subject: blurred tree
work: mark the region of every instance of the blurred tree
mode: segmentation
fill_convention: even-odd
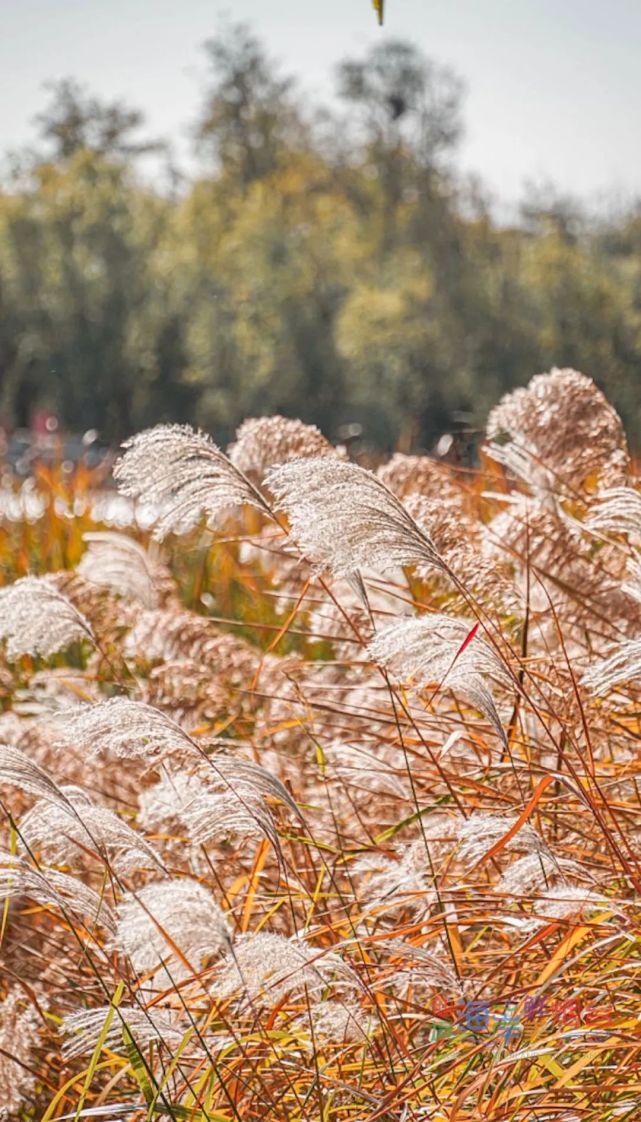
[[[212,81],[198,125],[196,134],[202,151],[210,151],[218,167],[237,189],[245,189],[253,182],[274,172],[292,148],[294,139],[300,137],[302,130],[301,121],[291,96],[292,80],[277,76],[260,43],[243,23],[227,27],[217,36],[205,44],[212,75]]]
[[[342,294],[334,247],[348,212],[341,197],[328,201],[326,174],[316,156],[300,157],[281,173],[253,184],[238,202],[219,207],[207,183],[202,183],[187,201],[182,215],[181,236],[190,293],[190,340],[192,359],[189,378],[200,388],[202,414],[216,432],[237,424],[246,414],[278,411],[317,421],[331,431],[342,396],[342,372],[334,341],[333,322]]]
[[[436,167],[445,153],[450,151],[459,139],[461,128],[460,108],[462,89],[461,83],[451,70],[431,62],[412,44],[398,40],[390,40],[373,47],[362,60],[345,59],[338,67],[338,95],[358,108],[364,143],[373,152],[400,152],[406,147],[417,162],[426,167]]]
[[[120,102],[105,103],[88,94],[84,88],[71,78],[47,84],[51,94],[50,104],[35,119],[41,139],[50,145],[49,158],[54,162],[71,158],[78,150],[86,149],[103,156],[127,159],[163,149],[164,145],[157,141],[135,139],[135,135],[144,124],[143,113]]]
[[[257,40],[243,26],[228,28],[208,44],[211,76],[198,126],[203,172],[179,194],[164,194],[140,177],[138,155],[149,150],[140,113],[119,103],[103,104],[70,82],[59,84],[40,119],[41,148],[21,161],[0,192],[0,416],[25,425],[36,407],[54,407],[70,428],[96,428],[113,440],[161,419],[202,423],[225,442],[245,415],[278,411],[318,423],[334,438],[344,422],[361,422],[368,440],[379,447],[430,446],[463,410],[478,426],[500,394],[554,363],[574,365],[595,377],[617,405],[637,442],[641,419],[637,388],[641,359],[641,220],[638,208],[597,221],[549,188],[529,191],[518,225],[498,224],[480,186],[462,181],[450,164],[460,132],[460,82],[408,44],[389,42],[339,66],[339,108],[324,114],[323,129],[303,107],[291,82],[277,73]]]
[[[150,397],[156,387],[179,414],[181,397],[180,364],[167,371],[167,348],[172,338],[175,357],[180,349],[174,336],[179,327],[165,305],[165,292],[155,269],[169,204],[133,187],[128,170],[82,148],[63,166],[44,164],[33,170],[29,187],[3,202],[0,213],[4,283],[19,323],[18,343],[4,376],[5,406],[12,408],[18,423],[26,424],[33,409],[43,400],[60,411],[67,424],[80,429],[94,427],[109,438],[121,438],[149,417],[149,406],[156,414],[162,407]],[[163,368],[168,376],[159,382]]]

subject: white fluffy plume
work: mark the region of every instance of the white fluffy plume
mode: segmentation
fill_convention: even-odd
[[[37,1070],[32,1053],[38,1039],[38,1032],[41,1022],[37,1010],[25,1000],[26,996],[21,986],[16,986],[8,991],[4,1000],[0,1002],[0,1119],[14,1119],[24,1112],[25,1105],[38,1082]]]
[[[109,754],[120,757],[153,759],[162,754],[177,752],[197,752],[196,746],[189,736],[169,716],[150,705],[123,697],[116,697],[103,702],[74,706],[55,715],[53,722],[58,747],[83,747],[92,758]]]
[[[195,880],[175,878],[151,882],[136,892],[126,894],[118,908],[118,922],[115,944],[119,951],[128,956],[137,973],[142,974],[158,970],[162,962],[168,963],[172,978],[182,978],[201,967],[204,960],[220,952],[229,946],[230,938],[224,914],[206,888]]]
[[[179,1048],[185,1033],[170,1014],[153,1008],[149,1009],[122,1005],[112,1012],[112,1020],[103,1039],[103,1046],[115,1051],[122,1042],[125,1025],[137,1048],[141,1051],[152,1042],[162,1043],[173,1049]],[[95,1009],[78,1011],[63,1018],[62,1031],[67,1038],[63,1045],[63,1056],[68,1060],[94,1051],[112,1008],[110,1005]]]
[[[330,457],[297,460],[275,467],[266,476],[265,485],[276,498],[278,509],[286,512],[293,537],[302,553],[319,566],[329,568],[335,576],[348,576],[363,567],[386,571],[405,565],[428,564],[448,572],[429,535],[423,532],[401,503],[377,476],[360,466]]]
[[[11,660],[27,655],[50,656],[67,647],[73,642],[83,639],[94,641],[93,631],[89,622],[82,614],[55,586],[47,576],[39,577],[27,576],[0,591],[0,640],[6,640],[7,657]]]
[[[623,486],[605,490],[600,493],[596,501],[591,505],[586,524],[591,530],[641,536],[641,494],[632,487]]]
[[[69,807],[69,801],[67,796],[64,792],[45,770],[20,749],[10,745],[2,744],[0,748],[0,785],[7,784],[27,793],[36,795],[40,798],[64,807]]]
[[[585,672],[582,679],[583,685],[597,696],[603,695],[618,686],[641,677],[641,639],[633,639],[619,643],[613,651],[607,656],[594,662]]]
[[[130,873],[142,868],[157,866],[161,863],[149,843],[117,815],[108,809],[93,804],[86,793],[77,788],[67,787],[61,789],[69,801],[67,806],[40,799],[19,822],[19,837],[32,852],[37,852],[52,864],[65,864],[73,862],[84,852],[96,854],[105,862],[109,862],[119,875]]]
[[[258,764],[218,754],[200,767],[195,775],[164,770],[160,782],[140,793],[140,821],[154,829],[169,823],[182,823],[195,846],[237,837],[267,837],[277,850],[279,845],[276,823],[265,797],[274,798],[283,803],[299,818],[298,808],[281,782]]]
[[[507,686],[509,679],[505,667],[491,646],[480,636],[474,632],[474,626],[468,621],[438,614],[401,619],[380,631],[368,646],[370,657],[400,680],[420,688],[430,685],[441,688],[449,688],[463,696],[489,720],[501,738],[505,741],[505,734],[486,677],[492,677]]]
[[[518,820],[516,816],[502,816],[476,812],[458,826],[457,837],[459,844],[457,855],[459,860],[465,865],[471,866],[477,863],[501,837],[505,836]],[[528,823],[524,823],[517,832],[506,844],[505,851],[524,850],[531,852],[547,852],[547,846],[540,834]]]
[[[114,468],[114,476],[122,493],[133,498],[139,498],[159,509],[153,536],[160,540],[171,532],[183,532],[194,526],[204,514],[214,523],[227,508],[250,504],[269,516],[269,508],[258,490],[207,435],[197,432],[188,426],[165,425],[141,432],[124,444],[125,452]]]
[[[127,598],[138,600],[149,610],[158,606],[158,597],[154,577],[147,553],[141,545],[124,534],[106,531],[84,534],[84,540],[88,546],[77,567],[77,572],[87,580],[102,587],[106,587]]]
[[[54,907],[64,913],[68,912],[83,919],[90,918],[92,923],[97,923],[111,932],[115,931],[115,919],[110,908],[96,892],[78,879],[51,869],[36,869],[19,857],[6,853],[0,853],[0,900],[17,895],[25,895],[41,904]]]
[[[326,439],[315,425],[305,424],[299,420],[274,415],[247,419],[237,429],[235,442],[228,447],[228,455],[234,465],[253,478],[260,479],[270,467],[288,462],[294,459],[327,456],[337,456],[337,451]]]
[[[212,995],[221,1001],[237,994],[268,1005],[275,1005],[287,994],[305,992],[319,994],[333,975],[337,975],[354,986],[355,977],[337,953],[325,950],[321,951],[297,938],[288,939],[276,933],[263,931],[242,936],[236,942],[233,955],[227,955],[221,964],[221,971],[212,987]]]

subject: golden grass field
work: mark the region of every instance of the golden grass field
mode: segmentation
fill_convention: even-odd
[[[114,470],[120,497],[94,474],[41,468],[27,485],[5,477],[1,495],[0,712],[0,1119],[219,1122],[615,1122],[641,1119],[641,925],[641,488],[618,416],[588,378],[557,369],[503,399],[491,413],[477,471],[398,454],[374,469],[351,461],[310,426],[280,418],[247,421],[225,455],[203,433],[168,425],[134,437]]]

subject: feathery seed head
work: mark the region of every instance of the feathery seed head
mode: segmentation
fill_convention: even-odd
[[[221,971],[212,987],[212,995],[220,1001],[238,994],[271,1006],[277,1005],[283,997],[305,991],[319,995],[335,972],[354,984],[354,976],[338,955],[332,952],[319,953],[317,949],[296,938],[288,939],[271,931],[241,936],[234,945],[234,954],[223,961]]]
[[[45,769],[41,767],[20,749],[6,744],[0,744],[0,784],[6,783],[30,794],[34,794],[55,804],[62,807],[69,807],[69,801],[64,791],[51,777]]]
[[[641,537],[641,493],[630,486],[611,488],[601,491],[590,507],[586,526],[595,531],[631,535],[637,538]]]
[[[590,665],[583,675],[582,684],[596,696],[601,696],[618,686],[630,681],[638,679],[641,675],[641,639],[633,639],[618,643],[607,656],[597,660]]]
[[[35,1008],[26,1002],[24,992],[17,987],[11,990],[0,1004],[0,1118],[17,1117],[37,1083],[37,1075],[33,1068],[32,1055],[38,1036],[39,1020]]]
[[[302,553],[321,568],[326,567],[337,577],[349,576],[362,567],[386,572],[403,565],[430,564],[443,571],[445,567],[428,535],[422,531],[402,504],[373,473],[357,465],[328,457],[293,461],[270,470],[264,482],[277,501],[277,508],[287,513],[292,535]]]
[[[119,757],[147,759],[156,759],[160,754],[196,752],[195,745],[188,735],[166,714],[150,705],[120,696],[91,705],[87,704],[78,705],[57,713],[52,722],[55,729],[57,746],[63,748],[80,746],[86,749],[91,757],[109,754]]]
[[[416,495],[445,502],[450,509],[461,509],[463,494],[453,482],[451,473],[435,460],[428,456],[408,455],[396,452],[387,462],[379,467],[377,471],[378,478],[398,497],[403,499]]]
[[[0,900],[22,894],[46,906],[50,906],[84,920],[88,918],[111,932],[115,931],[115,918],[110,908],[98,894],[79,879],[48,868],[35,869],[21,858],[11,854],[0,853]]]
[[[605,486],[612,486],[624,482],[629,464],[627,447],[621,419],[591,379],[574,370],[553,368],[549,373],[534,376],[528,385],[507,394],[491,412],[487,424],[487,437],[492,442],[488,450],[493,457],[536,488],[554,492],[563,483],[574,492],[585,484],[589,476],[596,475]],[[498,440],[506,437],[509,442],[502,444]]]
[[[163,661],[160,665],[152,668],[142,690],[144,699],[157,708],[172,715],[174,720],[185,726],[199,724],[205,718],[213,719],[230,710],[233,704],[230,694],[222,680],[206,666],[193,659],[174,659]]]
[[[225,916],[207,889],[196,881],[184,878],[169,878],[152,882],[137,891],[125,895],[118,907],[118,924],[114,943],[119,952],[127,956],[138,975],[158,970],[162,960],[169,964],[169,972],[173,978],[185,978],[190,972],[186,965],[196,971],[200,969],[205,959],[220,952],[229,945],[229,933]]]
[[[368,853],[355,861],[351,868],[352,874],[359,887],[359,898],[368,904],[377,914],[404,909],[409,909],[423,914],[437,898],[429,872],[427,852],[423,838],[404,847],[396,860],[381,852]]]
[[[465,697],[488,718],[502,740],[506,737],[486,677],[490,677],[507,686],[510,680],[504,665],[492,647],[479,634],[473,634],[474,626],[468,621],[438,614],[401,619],[381,630],[368,647],[369,656],[381,666],[391,671],[395,676],[420,688],[430,685],[451,689]]]
[[[459,848],[457,854],[459,860],[465,864],[475,865],[491,847],[513,827],[518,820],[515,816],[502,816],[480,813],[475,813],[460,824],[458,831]],[[537,831],[528,823],[524,823],[517,832],[507,843],[505,847],[506,852],[521,849],[533,852],[547,852],[547,846]]]
[[[124,1025],[128,1030],[138,1050],[142,1051],[153,1042],[171,1049],[177,1049],[183,1040],[186,1029],[179,1026],[175,1015],[153,1008],[146,1009],[135,1006],[120,1005],[113,1013],[113,1006],[105,1006],[95,1009],[78,1011],[64,1017],[61,1030],[66,1038],[63,1045],[63,1056],[68,1061],[95,1051],[108,1016],[112,1011],[112,1021],[102,1041],[102,1046],[115,1052],[122,1043]]]
[[[237,761],[218,756],[213,758],[213,768],[205,765],[194,775],[165,771],[159,782],[140,795],[140,822],[154,828],[179,824],[184,826],[194,846],[237,838],[268,838],[277,849],[278,843],[276,824],[258,783],[252,782],[251,773],[242,778],[233,766]],[[270,793],[274,793],[277,780],[270,776],[271,783]],[[260,773],[265,769],[252,765]]]
[[[152,610],[142,612],[125,640],[124,650],[126,657],[139,659],[147,663],[158,661],[183,660],[187,659],[197,662],[211,674],[220,675],[221,680],[235,686],[246,687],[255,675],[261,664],[260,652],[248,642],[234,635],[222,632],[209,620],[187,610]]]
[[[78,640],[94,638],[91,625],[78,609],[58,590],[50,577],[37,577],[27,576],[0,591],[0,640],[6,640],[7,657],[12,661],[24,655],[37,655],[47,658]]]
[[[193,528],[204,514],[214,523],[230,508],[248,504],[258,508],[265,516],[270,514],[269,508],[259,492],[209,437],[187,426],[162,425],[138,434],[124,444],[125,452],[114,468],[114,476],[122,493],[132,498],[140,499],[159,509],[153,536],[160,540],[171,533],[183,533]]]
[[[149,843],[117,815],[108,809],[94,805],[86,794],[77,788],[61,788],[69,801],[69,806],[39,800],[20,821],[19,828],[20,839],[33,852],[37,852],[50,864],[70,864],[85,852],[96,853],[113,867],[120,876],[143,868],[158,866],[159,860]]]
[[[543,925],[551,919],[568,919],[580,916],[595,910],[613,904],[606,897],[577,885],[573,885],[564,881],[561,881],[541,895],[537,895],[533,902],[533,917],[525,922],[524,927],[535,929]]]
[[[354,1043],[365,1044],[375,1023],[372,1017],[368,1017],[360,1007],[352,1002],[341,1002],[334,1000],[326,1000],[310,1005],[308,1015],[299,1018],[295,1025],[302,1032],[313,1032],[313,1038],[338,1045]]]
[[[122,597],[139,601],[147,608],[157,608],[168,590],[173,588],[173,582],[167,570],[152,560],[144,548],[131,538],[123,534],[105,531],[86,533],[83,540],[87,543],[87,548],[75,570],[91,583],[110,589]]]
[[[558,859],[549,851],[536,851],[528,854],[512,862],[508,867],[498,883],[497,892],[517,896],[521,896],[543,887],[547,893],[551,881],[566,875],[577,875],[581,873],[581,868],[575,862],[564,859]]]
[[[228,447],[229,459],[234,465],[253,480],[260,481],[269,469],[295,459],[337,456],[337,451],[315,425],[305,424],[297,419],[291,419],[278,415],[246,419],[237,430],[235,442]]]

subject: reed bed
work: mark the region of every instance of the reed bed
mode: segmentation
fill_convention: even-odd
[[[53,467],[22,490],[7,481],[0,527],[0,689],[0,907],[0,1119],[222,1122],[610,1122],[640,1119],[641,490],[619,418],[590,379],[572,370],[552,370],[501,401],[489,416],[479,469],[470,471],[399,453],[374,471],[335,448],[313,427],[279,417],[247,420],[226,452],[188,427],[161,426],[131,439],[113,470],[120,496],[98,496],[101,480]]]

